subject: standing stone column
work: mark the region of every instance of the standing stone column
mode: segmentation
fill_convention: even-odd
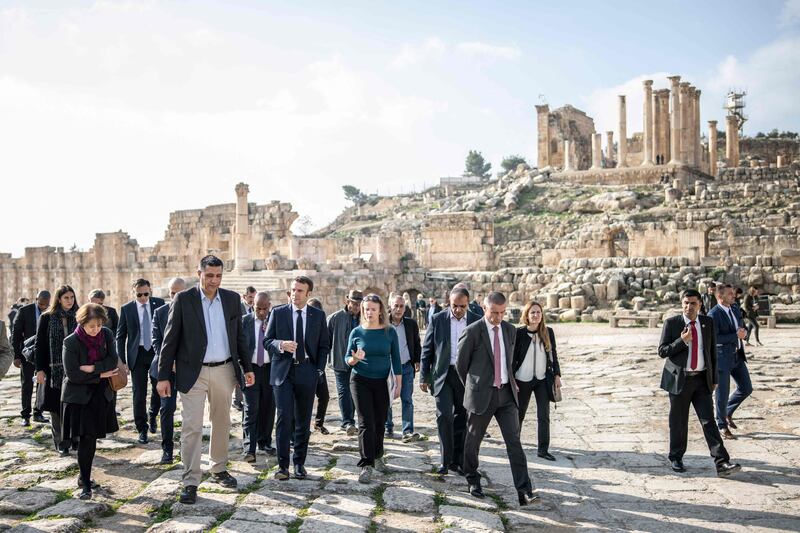
[[[538,147],[538,168],[543,168],[551,165],[550,152],[549,117],[549,105],[545,104],[535,106],[537,113]]]
[[[627,167],[626,156],[627,158],[627,142],[626,119],[626,95],[619,95],[619,138],[618,143],[619,143],[617,168],[622,168]]]
[[[708,151],[709,159],[709,174],[716,177],[717,169],[717,121],[715,120],[708,121],[709,131],[709,147]]]
[[[607,149],[606,156],[609,162],[606,168],[610,168],[610,162],[614,160],[613,134],[613,131],[607,131],[606,134]]]
[[[643,149],[644,153],[642,166],[653,166],[653,125],[652,121],[653,109],[653,105],[652,80],[646,80],[643,82],[644,90],[643,121],[643,131],[644,135],[643,142]]]
[[[235,188],[237,199],[235,215],[234,242],[234,269],[242,271],[251,271],[253,268],[253,262],[249,256],[249,251],[247,245],[247,241],[249,234],[249,217],[247,196],[249,192],[249,186],[244,183],[238,183]]]
[[[730,167],[739,167],[739,148],[738,125],[738,118],[734,115],[728,115],[726,118],[726,155],[727,165]]]
[[[570,153],[570,140],[564,140],[564,155],[563,159],[564,163],[564,171],[571,171],[572,169]]]
[[[689,111],[690,104],[689,99],[689,82],[681,82],[679,86],[679,110],[681,118],[680,133],[680,160],[685,164],[690,164],[689,157],[689,144],[688,134],[690,126],[689,121],[690,114]]]
[[[681,134],[680,89],[679,84],[680,80],[680,76],[672,76],[668,78],[671,83],[671,99],[670,142],[670,164],[681,164]]]
[[[694,123],[695,127],[694,131],[696,162],[697,166],[702,169],[706,168],[703,161],[703,153],[701,141],[701,126],[700,103],[701,90],[695,88],[694,95]]]
[[[592,169],[597,169],[601,168],[601,147],[602,137],[600,133],[592,133]]]

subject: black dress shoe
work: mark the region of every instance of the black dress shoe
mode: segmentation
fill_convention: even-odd
[[[306,478],[307,474],[306,470],[303,465],[295,465],[294,468],[294,477],[297,479],[302,480]]]
[[[137,442],[141,444],[147,444],[149,441],[147,433],[147,430],[143,430],[145,431],[140,431],[138,437]]]
[[[172,464],[173,460],[173,454],[168,452],[163,452],[161,457],[160,464],[164,465],[168,465]]]
[[[556,461],[556,459],[553,455],[548,452],[538,452],[537,455],[539,457],[545,459],[549,461]]]
[[[80,500],[87,500],[91,499],[92,495],[92,490],[89,488],[83,488],[79,497]]]
[[[223,471],[218,473],[212,473],[210,479],[211,481],[219,484],[224,487],[229,488],[237,488],[237,480],[226,471]]]
[[[189,485],[183,488],[180,494],[179,501],[180,503],[189,504],[195,504],[197,497],[197,486]]]
[[[31,426],[31,422],[29,417],[23,417],[22,420],[22,425],[25,427],[29,427]]]
[[[272,447],[266,447],[265,450],[266,454],[270,456],[275,456],[277,452],[276,448]]]
[[[717,465],[716,470],[718,477],[726,477],[741,470],[741,465],[737,463],[733,464],[729,462],[725,462]]]
[[[60,457],[69,457],[70,455],[70,451],[68,447],[66,447],[58,450],[58,453]]]
[[[149,432],[154,435],[157,431],[157,422],[156,418],[151,418],[148,425],[149,427]]]
[[[485,497],[485,495],[480,484],[479,483],[477,484],[471,484],[470,483],[468,493],[474,497],[479,498],[481,499]]]
[[[317,425],[319,426],[315,426],[315,430],[320,432],[321,434],[326,435],[330,434],[330,431],[323,425]]]
[[[286,480],[290,479],[290,475],[288,469],[286,468],[279,468],[279,470],[275,473],[274,478],[278,480]]]
[[[94,481],[96,480],[90,480],[90,489],[97,489],[101,486],[99,484]],[[84,485],[82,480],[79,475],[77,479],[77,486],[82,489]]]
[[[462,466],[456,463],[451,463],[448,467],[449,470],[458,474],[459,475],[464,476],[465,474],[464,470],[463,470]]]
[[[678,459],[676,460],[672,460],[671,463],[671,467],[673,471],[678,472],[685,472],[686,470],[682,461],[682,460]]]
[[[50,420],[46,418],[40,413],[34,413],[33,417],[33,421],[39,423],[45,424],[50,422]]]
[[[257,446],[257,450],[259,451],[266,452],[267,450],[267,445],[265,444],[258,444]]]
[[[445,465],[441,465],[435,470],[436,474],[441,475],[445,475],[448,473],[448,469]]]

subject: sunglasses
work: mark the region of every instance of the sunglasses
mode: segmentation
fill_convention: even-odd
[[[136,296],[139,298],[145,297],[149,297],[150,293],[148,292],[142,293],[138,293],[137,291]]]
[[[374,302],[379,302],[381,301],[379,296],[374,294],[370,294],[365,297],[364,298],[365,301]]]

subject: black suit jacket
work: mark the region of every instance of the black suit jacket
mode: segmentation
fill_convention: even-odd
[[[116,346],[118,355],[127,366],[132,369],[135,365],[139,347],[140,337],[140,322],[138,310],[138,302],[134,300],[122,306],[118,327],[116,331]],[[155,310],[165,304],[164,299],[152,297],[149,300],[151,317],[155,317]]]
[[[658,350],[659,356],[666,359],[660,385],[662,389],[672,394],[681,394],[685,381],[685,371],[689,355],[689,346],[681,339],[681,334],[686,325],[682,314],[670,318],[664,321],[661,338]],[[703,343],[702,349],[705,366],[705,376],[709,391],[713,391],[714,386],[717,382],[717,364],[716,341],[713,319],[699,314],[697,320],[700,326]]]
[[[290,368],[293,363],[294,354],[287,352],[281,354],[280,347],[281,341],[294,340],[294,318],[292,311],[293,307],[287,303],[272,309],[269,319],[264,342],[265,348],[269,350],[271,359],[271,367],[270,384],[274,386],[280,385],[286,380]],[[305,331],[304,338],[306,355],[321,374],[324,370],[331,343],[324,311],[307,305]]]
[[[254,323],[256,317],[254,312],[253,312],[243,315],[242,319],[247,348],[251,363],[252,363],[257,341]],[[270,352],[265,347],[265,364],[271,364],[266,359],[270,356]],[[269,314],[265,321],[265,325],[268,325],[269,321]],[[265,332],[265,341],[266,339],[266,330]]]
[[[524,361],[526,355],[531,342],[531,338],[528,333],[527,327],[523,326],[516,329],[515,346],[514,352],[513,369],[515,375]],[[547,369],[554,375],[561,375],[557,353],[555,337],[552,328],[546,327],[550,341],[550,350],[546,359]]]
[[[487,324],[483,318],[467,327],[461,335],[458,342],[458,358],[456,364],[456,369],[461,380],[465,384],[464,407],[469,413],[484,414],[489,409],[494,387],[494,357],[491,340],[487,328]],[[513,362],[514,346],[516,334],[514,326],[503,320],[500,326],[502,330],[503,340],[505,347],[505,361],[507,369],[508,381],[515,402],[518,406],[517,388],[513,373]]]
[[[432,393],[435,397],[439,395],[446,380],[450,364],[451,341],[450,322],[451,311],[447,309],[436,313],[428,325],[422,347],[420,374],[420,380],[432,386]],[[466,314],[467,326],[481,319],[479,316],[468,310]]]
[[[88,350],[74,333],[66,337],[64,341],[62,356],[65,375],[61,391],[61,402],[85,405],[89,402],[92,392],[90,385],[101,383],[100,373],[117,368],[118,360],[115,348],[114,336],[110,329],[104,327],[100,332],[105,338],[105,346],[103,358],[94,363],[95,371],[91,373],[84,372],[78,368],[82,365],[88,365]],[[109,402],[113,400],[114,392],[107,386],[104,393]],[[105,416],[105,413],[96,413],[97,416]]]
[[[151,363],[150,370],[150,376],[154,379],[158,380],[158,361],[162,346],[168,318],[169,308],[169,303],[157,308],[154,314],[152,332],[153,347],[155,355]]]
[[[12,330],[12,344],[15,359],[24,359],[22,352],[24,341],[29,338],[36,335],[36,302],[22,306],[17,313]]]
[[[405,335],[408,346],[411,359],[409,360],[414,364],[420,363],[421,355],[421,347],[419,327],[416,321],[412,318],[402,317]]]
[[[119,316],[115,308],[108,306],[103,305],[108,317],[108,321],[105,326],[107,327],[115,334],[117,330],[119,323]]]
[[[159,357],[158,380],[165,381],[171,378],[173,363],[175,363],[175,374],[176,388],[183,393],[188,392],[194,385],[200,373],[208,341],[199,287],[193,287],[177,294],[170,306],[164,338]],[[229,347],[235,374],[240,386],[244,387],[244,373],[252,371],[241,320],[239,295],[235,292],[220,288],[218,289],[226,322]]]

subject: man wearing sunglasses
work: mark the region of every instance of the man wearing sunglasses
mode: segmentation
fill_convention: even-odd
[[[116,337],[116,342],[118,355],[127,368],[131,376],[134,418],[136,429],[139,435],[138,442],[145,445],[148,441],[148,428],[151,434],[157,432],[157,418],[160,407],[160,398],[156,390],[156,381],[149,378],[149,371],[154,355],[152,327],[155,310],[165,304],[164,299],[152,297],[150,282],[145,279],[137,279],[132,285],[133,300],[122,306]],[[151,381],[151,395],[149,413],[146,409],[148,381]]]

